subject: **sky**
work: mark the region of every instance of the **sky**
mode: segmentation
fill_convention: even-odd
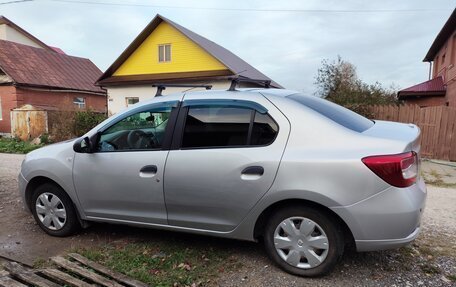
[[[339,55],[356,66],[359,78],[368,83],[379,82],[386,87],[393,85],[397,88],[405,88],[428,79],[429,64],[422,61],[430,46],[456,5],[455,0],[344,0],[283,0],[279,1],[259,0],[232,0],[228,1],[190,0],[39,0],[1,5],[12,0],[0,0],[0,13],[8,18],[47,44],[63,49],[67,54],[91,59],[102,71],[106,70],[151,20],[158,13],[207,38],[228,49],[286,88],[312,93],[316,92],[315,77],[323,59],[335,60]]]

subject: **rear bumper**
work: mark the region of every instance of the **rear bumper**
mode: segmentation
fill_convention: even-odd
[[[420,222],[424,210],[427,193],[424,182],[421,178],[416,184],[406,188],[401,188],[391,187],[371,197],[349,206],[331,208],[345,221],[352,233],[356,244],[357,251],[370,251],[395,248],[406,245],[412,241],[418,236],[420,229]]]
[[[418,226],[410,235],[404,238],[397,239],[377,240],[355,240],[357,251],[372,251],[390,249],[397,248],[408,244],[414,240],[419,235],[420,229]]]

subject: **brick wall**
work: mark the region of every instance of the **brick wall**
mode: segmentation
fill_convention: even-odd
[[[102,95],[87,94],[83,93],[63,92],[55,92],[49,91],[18,88],[11,86],[0,86],[0,93],[2,113],[2,120],[0,120],[0,133],[11,133],[10,113],[11,109],[22,106],[26,104],[51,107],[63,110],[70,110],[77,109],[77,106],[73,103],[74,97],[80,97],[85,98],[86,108],[101,112],[106,112],[106,97]]]
[[[10,110],[17,107],[16,94],[15,96],[16,90],[14,86],[0,86],[0,101],[1,107],[0,105],[1,110],[0,131],[0,133],[10,133],[11,131],[10,116]]]

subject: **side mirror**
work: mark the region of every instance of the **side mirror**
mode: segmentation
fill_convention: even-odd
[[[83,137],[85,138],[80,138],[76,140],[73,146],[73,150],[78,153],[92,153],[93,149],[90,139],[87,137]]]

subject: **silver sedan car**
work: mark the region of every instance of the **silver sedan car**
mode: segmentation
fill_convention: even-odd
[[[101,123],[81,138],[48,146],[26,154],[19,177],[19,188],[24,204],[44,231],[53,236],[67,236],[92,222],[106,222],[195,233],[244,240],[264,242],[266,252],[278,266],[290,273],[303,276],[319,276],[327,273],[334,267],[347,245],[354,245],[359,252],[401,247],[416,238],[420,229],[420,219],[425,205],[426,189],[419,172],[420,130],[415,125],[370,120],[326,100],[292,91],[275,89],[245,89],[233,91],[204,91],[157,97],[150,101],[139,103]]]

